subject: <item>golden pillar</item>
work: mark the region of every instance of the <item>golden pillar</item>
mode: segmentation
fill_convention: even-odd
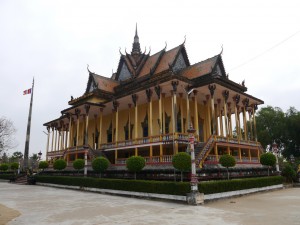
[[[224,104],[224,113],[225,125],[225,129],[226,137],[228,137],[229,136],[228,127],[227,106],[227,101],[229,96],[229,92],[228,90],[224,90],[222,94],[223,94]]]
[[[252,120],[253,122],[252,118],[252,115],[253,111],[252,113],[252,108],[248,110],[248,114],[250,127],[250,140],[253,140],[253,130],[252,125],[253,127]]]
[[[211,106],[211,110],[212,126],[212,134],[214,135],[218,134],[216,132],[216,124],[215,115],[215,111],[214,104],[215,106],[214,99],[214,94],[216,87],[215,83],[214,85],[208,85],[208,88],[210,92],[211,96],[210,95],[211,103],[210,101]]]
[[[57,127],[55,127],[55,134],[54,147],[54,151],[58,150],[57,149]]]
[[[69,115],[69,130],[68,143],[68,147],[71,147],[72,143],[72,124],[73,126],[72,121],[73,119],[71,113]]]
[[[77,118],[76,123],[77,127],[76,136],[76,146],[80,145],[79,144],[79,124],[80,114],[80,110],[79,109],[75,109],[75,113]],[[76,156],[77,158],[77,153]]]
[[[221,103],[221,99],[217,99],[217,103],[218,109],[217,109],[219,114],[219,118],[220,130],[219,134],[220,136],[224,136],[223,129],[223,123],[222,116]]]
[[[227,103],[228,109],[228,127],[229,137],[232,137],[232,126],[231,111],[231,103],[229,102]]]
[[[177,138],[175,136],[177,132],[177,94],[176,96],[177,91],[177,87],[179,83],[179,81],[172,81],[171,84],[173,88],[172,92],[173,92],[172,100],[173,104],[172,103],[173,115],[173,121],[172,119],[173,125],[173,153],[174,155],[178,153],[178,143],[175,139]]]
[[[247,98],[242,101],[243,105],[243,117],[244,133],[244,140],[247,141],[248,137],[247,125],[246,110],[247,108],[249,103],[249,99]]]
[[[46,152],[46,161],[48,161],[48,157],[49,147],[50,131],[50,127],[48,126],[47,126],[47,137]]]
[[[257,104],[253,105],[253,118],[254,132],[254,136],[256,143],[257,141],[257,134],[256,123],[256,119],[255,114],[257,109],[257,105],[255,105]]]
[[[211,101],[209,101],[210,97],[210,95],[206,95],[207,105],[206,104],[208,122],[207,125],[209,126],[207,127],[208,131],[207,129],[208,133],[207,138],[208,138],[212,135],[212,131],[211,127],[212,129],[211,118],[211,112],[210,108],[211,109],[210,105]]]
[[[240,126],[238,114],[238,107],[240,106],[238,106],[240,99],[240,94],[239,96],[238,94],[234,96],[233,99],[234,104],[235,116],[236,132],[238,140],[240,141]]]
[[[154,89],[157,95],[159,102],[159,114],[158,119],[159,131],[160,139],[159,139],[161,143],[162,141],[162,121],[163,123],[162,118],[162,98],[161,87],[158,85],[157,87],[156,85]],[[162,162],[163,148],[162,142],[159,146],[160,150],[160,162]]]
[[[113,101],[113,106],[115,114],[115,138],[114,143],[115,141],[117,147],[119,139],[118,137],[119,123],[118,112],[119,102],[115,101]]]
[[[103,112],[103,108],[100,108],[100,114],[99,118],[100,116],[99,121],[99,138],[98,136],[99,140],[98,141],[99,145],[99,149],[101,148],[102,140],[102,135],[104,132],[102,130],[102,126]]]
[[[196,131],[196,140],[200,141],[199,140],[199,125],[198,110],[197,95],[198,91],[197,90],[193,90],[194,98],[193,97],[194,103],[194,127]]]
[[[150,143],[152,143],[153,129],[153,120],[152,103],[152,93],[153,93],[151,89],[146,89],[146,93],[149,107],[149,123],[148,121],[149,127],[150,135],[147,135],[151,137],[149,139]],[[150,150],[149,154],[150,158],[150,162],[152,160],[153,152],[153,148],[151,144],[150,146]]]

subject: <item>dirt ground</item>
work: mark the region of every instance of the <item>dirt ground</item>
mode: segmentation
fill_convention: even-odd
[[[300,224],[300,188],[292,188],[249,195],[241,197],[210,202],[202,206],[191,206],[175,203],[123,197],[69,190],[38,186],[25,186],[0,182],[0,224],[19,225],[35,224],[44,225],[54,224],[69,225],[112,224],[131,224],[136,225],[151,224],[155,225],[176,224],[189,224],[226,225],[243,224],[248,225],[252,224],[275,225],[287,225]]]

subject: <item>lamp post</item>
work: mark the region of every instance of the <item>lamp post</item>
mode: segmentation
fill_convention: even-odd
[[[194,134],[196,130],[193,128],[190,117],[189,102],[189,95],[193,92],[194,88],[189,89],[189,87],[186,88],[188,89],[184,89],[186,93],[187,109],[187,113],[188,127],[187,131],[189,135],[188,138],[188,142],[189,150],[191,153],[191,182],[190,180],[191,188],[191,192],[187,194],[187,203],[191,205],[196,205],[203,204],[204,202],[204,195],[203,193],[199,193],[198,188],[198,181],[196,173],[195,155],[194,148],[194,141],[195,139]]]

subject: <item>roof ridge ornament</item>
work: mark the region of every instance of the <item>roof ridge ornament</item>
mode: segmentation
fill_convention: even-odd
[[[94,73],[89,70],[89,64],[87,64],[87,69],[90,74],[92,74]]]
[[[165,45],[164,52],[166,50],[167,46],[167,41],[165,41]]]
[[[221,52],[218,54],[221,55],[223,54],[223,43],[221,46]]]
[[[121,51],[121,47],[119,47],[119,52],[121,56],[123,55]]]
[[[186,35],[184,35],[184,42],[181,44],[184,45],[186,41]]]

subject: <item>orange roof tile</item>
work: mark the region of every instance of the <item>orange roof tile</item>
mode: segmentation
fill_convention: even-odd
[[[156,70],[155,69],[155,73],[158,73],[163,71],[169,69],[169,64],[173,64],[174,61],[176,56],[177,56],[179,50],[181,46],[181,45],[178,46],[166,52],[162,57]]]
[[[215,64],[217,60],[219,55],[217,55],[213,57],[205,60],[201,62],[199,62],[195,64],[190,66],[183,70],[182,75],[182,76],[186,77],[190,79],[194,79],[194,78],[202,76],[210,73]]]
[[[139,74],[140,77],[145,75],[149,74],[151,68],[153,68],[159,58],[159,57],[161,53],[161,51],[153,55],[148,58]]]
[[[114,87],[118,86],[119,84],[119,82],[109,78],[104,77],[99,75],[93,74],[93,77],[96,83],[97,85],[98,83],[98,89],[109,92],[114,92]]]

